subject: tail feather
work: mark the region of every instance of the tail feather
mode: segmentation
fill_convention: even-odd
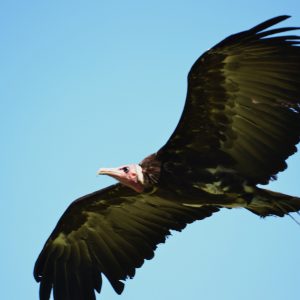
[[[289,214],[295,212],[299,214],[300,208],[300,198],[264,189],[258,188],[254,196],[246,208],[253,213],[258,215],[262,217],[273,215],[277,216],[282,217],[286,215],[290,215],[298,224],[298,222]]]

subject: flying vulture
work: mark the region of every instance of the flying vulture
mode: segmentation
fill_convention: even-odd
[[[58,222],[39,255],[34,268],[34,277],[40,284],[40,300],[48,300],[53,289],[54,300],[96,300],[95,291],[100,293],[103,273],[117,294],[121,294],[124,288],[124,281],[135,276],[135,269],[141,267],[145,259],[151,259],[158,244],[163,243],[172,230],[181,231],[187,224],[209,217],[223,208],[242,207],[261,217],[273,215],[281,217],[300,210],[300,198],[271,191],[257,186],[266,184],[287,167],[285,160],[296,151],[296,146],[300,138],[300,37],[295,35],[281,35],[300,27],[268,28],[290,17],[278,16],[245,31],[229,36],[206,52],[194,63],[188,75],[188,90],[184,109],[176,129],[163,147],[137,164],[130,164],[115,168],[101,168],[98,174],[105,174],[117,179],[118,183],[82,197],[71,203]]]

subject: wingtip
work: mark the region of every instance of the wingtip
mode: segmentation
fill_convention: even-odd
[[[267,20],[255,26],[248,31],[252,32],[259,32],[264,30],[281,22],[291,17],[290,15],[280,15],[275,17],[274,17]]]
[[[281,18],[279,19],[283,20],[287,19],[291,17],[291,15],[280,15],[271,19]]]
[[[274,24],[278,23],[287,19],[291,17],[290,15],[281,15],[274,17],[267,20],[264,22],[274,22]]]
[[[125,284],[123,282],[119,281],[115,281],[112,285],[114,290],[115,290],[116,293],[120,295],[123,291],[125,286]]]
[[[39,269],[38,260],[37,260],[34,266],[33,272],[33,276],[36,281],[36,282],[40,282],[42,277],[39,275]]]

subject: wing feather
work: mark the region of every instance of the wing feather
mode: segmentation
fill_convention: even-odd
[[[155,196],[144,194],[139,194],[128,188],[118,184],[81,198],[73,202],[63,215],[46,243],[35,265],[34,274],[36,280],[40,282],[40,296],[42,300],[49,300],[52,288],[55,300],[95,299],[95,291],[100,292],[102,284],[102,274],[106,276],[116,292],[120,294],[124,288],[124,280],[135,275],[135,269],[141,266],[145,259],[151,259],[158,244],[164,242],[171,229],[182,230],[186,224],[205,217],[209,217],[212,213],[218,211],[217,207],[194,208],[185,207],[181,203],[169,201]]]
[[[232,35],[222,41],[201,56],[192,67],[188,76],[188,89],[185,107],[179,122],[174,132],[164,147],[157,153],[162,162],[167,161],[176,154],[178,161],[186,162],[191,153],[182,149],[193,149],[194,156],[207,157],[206,166],[215,167],[219,166],[236,171],[247,180],[253,184],[265,184],[279,172],[286,168],[285,160],[296,151],[295,145],[300,141],[300,47],[298,47],[300,37],[296,35],[272,36],[300,29],[296,27],[287,27],[265,30],[270,27],[288,18],[288,16],[280,16],[262,23],[249,30]]]

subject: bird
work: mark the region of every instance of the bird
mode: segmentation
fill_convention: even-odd
[[[286,15],[281,15],[263,22],[249,29],[229,36],[208,50],[198,58],[189,71],[186,101],[179,122],[167,142],[155,153],[148,156],[139,163],[122,165],[116,168],[101,168],[97,173],[113,177],[117,183],[73,201],[62,215],[39,255],[34,266],[34,278],[39,284],[39,300],[48,300],[53,292],[54,300],[96,300],[96,294],[101,292],[103,275],[107,278],[116,293],[121,294],[124,289],[126,279],[134,277],[136,269],[141,267],[144,261],[152,259],[158,244],[165,242],[172,230],[180,231],[192,222],[210,217],[222,209],[243,208],[261,217],[290,215],[300,211],[300,198],[269,190],[261,187],[276,179],[277,174],[287,168],[286,159],[297,151],[296,146],[300,139],[300,37],[290,33],[300,27],[269,28],[291,17]]]

